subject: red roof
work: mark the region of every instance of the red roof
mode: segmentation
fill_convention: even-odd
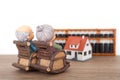
[[[66,42],[64,49],[65,50],[76,50],[83,51],[87,40],[88,38],[89,37],[85,37],[83,38],[79,36],[69,36]],[[71,45],[78,45],[76,44],[80,44],[78,48],[79,49],[72,49],[74,48],[71,49],[70,46]]]

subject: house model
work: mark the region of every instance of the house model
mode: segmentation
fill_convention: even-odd
[[[66,42],[64,49],[67,55],[66,58],[68,59],[72,59],[80,61],[84,61],[89,59],[92,58],[92,48],[90,43],[88,37],[82,36],[83,37],[77,36],[69,36]]]

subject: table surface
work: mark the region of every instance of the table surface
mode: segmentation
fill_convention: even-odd
[[[0,80],[120,80],[120,56],[96,56],[89,60],[84,62],[73,61],[69,60],[71,65],[69,69],[63,73],[57,74],[48,74],[42,73],[38,71],[26,72],[22,70],[20,70],[16,68],[11,65],[13,62],[17,62],[17,58],[18,59],[16,55],[0,55]]]

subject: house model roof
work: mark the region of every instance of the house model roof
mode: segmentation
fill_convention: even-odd
[[[64,50],[76,50],[83,51],[87,40],[89,38],[87,37],[81,36],[83,37],[77,36],[69,36],[67,40],[65,45]],[[70,45],[78,45],[79,44],[78,48],[74,49],[76,48],[70,48]]]

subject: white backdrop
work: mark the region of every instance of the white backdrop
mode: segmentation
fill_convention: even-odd
[[[53,26],[55,28],[80,28],[78,29],[85,28],[116,28],[117,30],[117,55],[120,55],[120,49],[118,48],[120,45],[120,36],[119,38],[120,30],[120,7],[120,1],[118,0],[0,0],[0,38],[1,36],[0,43],[0,54],[17,54],[17,50],[15,45],[13,44],[13,40],[16,40],[15,34],[15,30],[20,26],[23,25],[27,25],[31,26],[34,32],[37,25],[45,24],[49,24]]]

